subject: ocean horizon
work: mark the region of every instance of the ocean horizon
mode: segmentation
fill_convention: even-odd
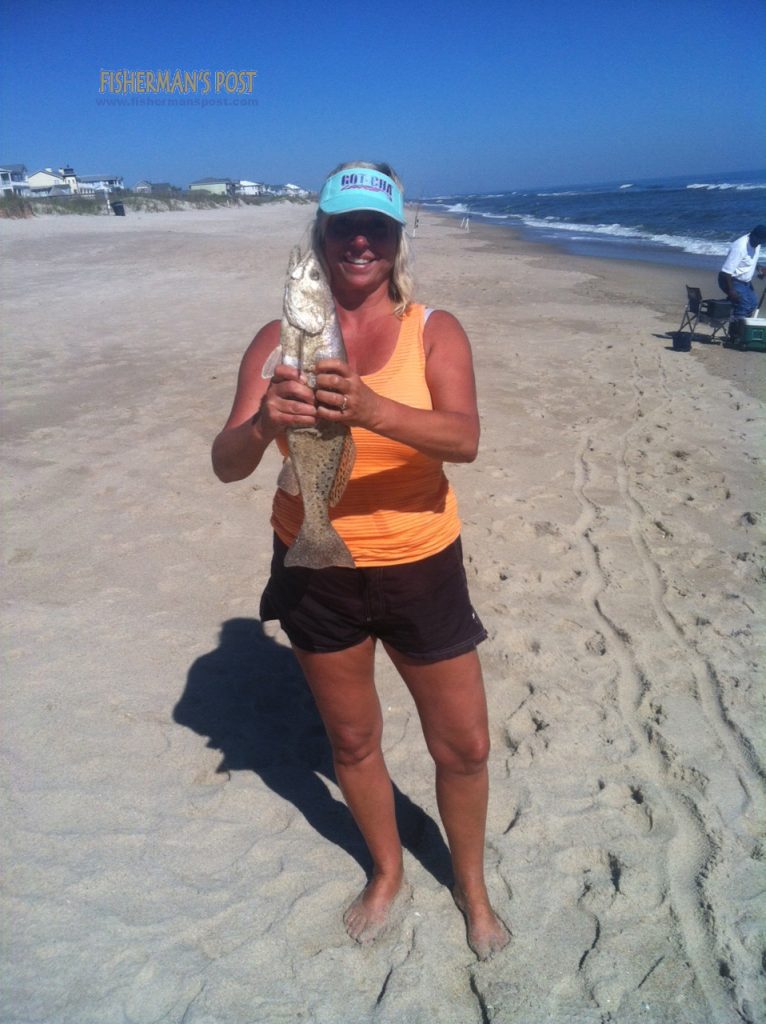
[[[625,180],[583,185],[553,185],[488,193],[469,193],[433,196],[418,200],[422,208],[503,228],[510,228],[532,241],[547,243],[577,255],[646,261],[659,264],[689,266],[707,270],[719,267],[732,241],[766,219],[766,169],[646,179]]]

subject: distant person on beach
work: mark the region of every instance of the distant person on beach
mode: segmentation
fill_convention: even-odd
[[[373,865],[368,883],[343,914],[348,935],[362,944],[372,942],[395,921],[409,895],[394,807],[394,793],[381,748],[383,718],[374,680],[375,648],[379,640],[412,694],[435,767],[437,802],[450,848],[454,878],[453,899],[466,920],[467,941],[479,959],[487,959],[506,945],[511,935],[490,904],[484,876],[489,740],[487,707],[477,646],[487,635],[471,605],[463,565],[456,497],[443,471],[443,462],[471,462],[477,455],[479,427],[471,349],[461,325],[451,314],[411,302],[413,288],[401,182],[387,164],[351,163],[336,168],[323,184],[311,242],[328,275],[348,359],[319,361],[314,392],[294,367],[278,365],[269,380],[261,372],[280,341],[279,319],[261,328],[242,359],[232,412],[213,445],[213,468],[223,482],[245,479],[255,470],[272,441],[286,454],[285,430],[331,420],[349,425],[357,450],[349,485],[332,512],[333,524],[352,553],[356,568],[285,568],[284,559],[304,516],[301,497],[276,488],[271,519],[275,534],[271,576],[261,599],[261,620],[279,619],[312,692],[330,739],[338,784],[368,846]]]
[[[761,280],[766,273],[766,268],[758,266],[761,244],[766,242],[766,225],[757,225],[750,232],[736,239],[730,248],[725,261],[718,276],[718,285],[734,306],[732,314],[736,319],[750,317],[758,305],[758,301],[752,283],[755,273]]]

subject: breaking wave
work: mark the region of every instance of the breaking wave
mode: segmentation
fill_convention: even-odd
[[[552,185],[541,188],[434,196],[421,200],[424,205],[448,213],[501,225],[516,226],[534,238],[571,248],[576,241],[576,251],[617,256],[640,253],[643,258],[667,262],[672,259],[672,252],[687,254],[690,259],[711,259],[726,254],[731,241],[765,219],[760,192],[766,189],[766,170],[661,179],[631,180],[593,185]]]

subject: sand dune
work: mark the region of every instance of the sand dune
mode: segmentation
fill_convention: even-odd
[[[515,934],[509,950],[487,965],[473,961],[448,890],[449,860],[438,822],[430,764],[410,698],[383,657],[379,661],[387,744],[414,898],[400,929],[366,950],[347,939],[338,912],[362,883],[367,857],[334,782],[322,729],[281,631],[257,621],[258,598],[270,560],[268,513],[279,460],[270,456],[253,479],[225,487],[209,471],[209,444],[228,412],[239,357],[257,326],[278,314],[286,256],[308,222],[306,207],[0,222],[5,264],[5,725],[2,746],[5,886],[2,1021],[15,1024],[364,1022],[753,1024],[766,1018],[761,962],[764,940],[764,714],[758,674],[763,642],[763,356],[696,344],[690,354],[673,353],[667,335],[680,321],[684,280],[713,292],[708,278],[642,266],[571,259],[490,231],[461,233],[456,223],[423,216],[416,245],[419,298],[459,315],[475,348],[483,431],[478,462],[449,470],[460,500],[471,593],[491,638],[481,647],[492,717],[491,796],[487,859],[493,898]]]

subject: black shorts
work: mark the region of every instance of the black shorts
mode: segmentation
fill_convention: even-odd
[[[377,637],[405,656],[425,662],[434,662],[449,659],[474,649],[488,634],[470,604],[460,538],[435,555],[413,563],[385,567],[311,569],[295,567],[284,569],[286,545],[275,535],[270,579],[261,597],[260,616],[262,621],[277,619],[293,645],[302,650],[320,653],[340,651],[355,646],[369,637]]]

